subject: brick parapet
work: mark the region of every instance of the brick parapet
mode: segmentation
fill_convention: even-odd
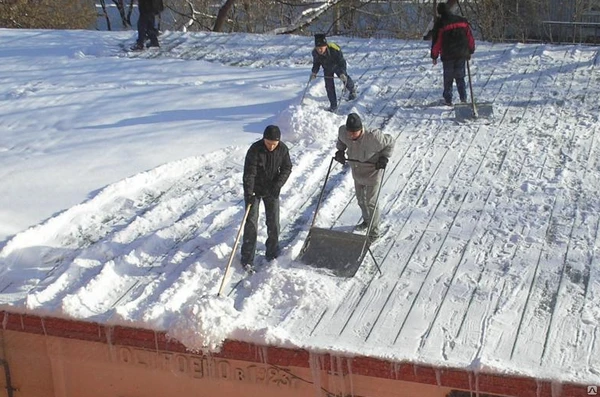
[[[343,365],[346,373],[349,367],[354,375],[391,379],[479,392],[498,395],[525,397],[567,397],[587,395],[587,385],[563,384],[553,387],[552,381],[528,377],[479,372],[475,374],[472,370],[457,368],[440,368],[410,363],[398,363],[365,356],[342,358],[348,361],[348,365]],[[179,342],[168,338],[165,332],[122,326],[111,326],[90,322],[0,311],[0,324],[7,330],[123,346],[180,353],[189,353],[188,349]],[[297,349],[257,345],[245,342],[226,340],[219,353],[210,354],[214,357],[269,364],[278,366],[310,368],[310,352],[304,349]],[[323,370],[335,370],[330,367],[337,357],[327,354],[315,353],[321,358],[320,362]]]

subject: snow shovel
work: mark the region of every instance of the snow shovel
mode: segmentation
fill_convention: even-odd
[[[309,76],[309,79],[304,90],[301,98],[300,105],[301,107],[303,104],[303,102],[311,81],[313,80]],[[342,99],[345,94],[346,90],[345,88],[345,84],[343,85],[341,97],[338,98],[337,107],[341,103]],[[322,76],[326,79],[328,78],[332,79],[339,78],[338,76],[331,76],[333,77],[326,76]]]
[[[302,97],[300,102],[300,106],[302,106],[305,96],[311,81],[313,80],[311,79],[313,78],[309,77],[308,81],[302,95]]]
[[[354,277],[367,252],[372,254],[369,248],[371,242],[366,235],[362,235],[324,228],[314,227],[317,215],[330,172],[333,165],[334,158],[332,158],[317,204],[310,230],[299,255],[297,259],[308,265],[319,268],[325,268],[331,270],[337,277]]]
[[[467,60],[467,68],[471,100],[471,104],[463,103],[454,105],[455,116],[458,121],[462,121],[468,119],[476,119],[481,117],[485,118],[489,118],[493,116],[493,108],[492,103],[488,102],[484,102],[477,104],[475,102],[472,85],[470,69],[470,62],[471,61]]]
[[[218,292],[218,296],[222,296],[223,289],[225,284],[225,281],[229,272],[233,259],[234,258],[241,234],[249,214],[252,204],[247,206],[244,216],[237,234],[231,254],[225,270],[223,278]]]

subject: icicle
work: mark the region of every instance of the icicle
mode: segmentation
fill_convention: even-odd
[[[332,387],[336,390],[338,390],[337,384],[338,380],[337,375],[337,370],[335,365],[334,362],[335,357],[330,354],[324,357],[329,359],[329,364],[325,367],[328,368],[328,384],[327,382],[328,389]]]
[[[473,373],[469,372],[468,374],[469,380],[469,389],[470,391],[474,390],[473,383]]]
[[[391,364],[391,375],[394,379],[398,380],[401,367],[401,364],[397,362],[395,362]]]
[[[260,346],[260,351],[261,363],[266,364],[268,363],[268,348],[264,346],[262,346],[261,348]]]
[[[258,362],[264,364],[266,363],[266,351],[264,347],[262,346],[256,346],[255,349],[255,356]]]
[[[155,348],[155,349],[157,353],[159,352],[158,339],[158,335],[156,331],[154,331]]]
[[[112,339],[113,335],[113,327],[111,326],[106,326],[105,329],[106,340],[108,345],[112,348],[113,347],[113,343]]]
[[[345,377],[343,367],[343,358],[338,356],[335,357],[336,364],[337,380],[340,381],[341,385],[337,389],[341,394],[345,396],[346,395],[345,386]]]
[[[557,382],[553,381],[552,383],[551,381],[551,396],[554,397],[560,397],[562,393],[562,383]]]
[[[352,364],[351,359],[347,359],[346,361],[347,365],[348,375],[350,391],[351,396],[354,396],[353,377]]]
[[[114,347],[113,340],[113,327],[111,326],[106,326],[105,329],[104,327],[105,331],[106,340],[109,350],[110,358],[111,356],[111,361],[116,362],[118,361],[118,358],[117,353]]]
[[[44,335],[45,336],[47,336],[47,332],[46,330],[44,318],[40,318],[40,320],[42,328]]]
[[[320,356],[316,354],[309,352],[309,365],[313,379],[313,384],[316,397],[322,397],[321,388],[321,373]]]
[[[440,387],[442,386],[441,377],[441,370],[439,368],[435,368],[437,369],[434,369],[437,385]]]
[[[2,324],[3,330],[7,330],[6,329],[7,326],[9,313],[5,312],[4,311],[4,316]]]
[[[215,362],[210,352],[205,352],[204,354],[206,355],[207,359],[207,377],[209,377],[213,378],[217,376],[215,368]]]
[[[536,380],[536,397],[541,397],[542,388],[542,384],[537,378]]]

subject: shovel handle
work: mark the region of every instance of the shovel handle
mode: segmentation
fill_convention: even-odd
[[[475,100],[474,98],[471,78],[470,65],[470,60],[467,59],[467,69],[469,81],[469,85],[473,114],[474,118],[478,118],[478,112],[475,104]]]
[[[302,106],[305,96],[309,86],[312,79],[312,78],[309,77],[308,81],[303,92],[303,94],[300,102],[300,106]]]
[[[225,284],[225,281],[234,257],[241,234],[249,214],[252,204],[247,206],[242,222],[238,231],[230,257],[226,267],[220,287],[218,292],[218,296],[222,296],[223,289]]]
[[[385,174],[385,169],[386,168],[382,169],[382,173],[381,177],[380,184],[376,197],[375,203],[375,207],[368,226],[366,235],[367,237],[364,242],[363,245],[360,256],[361,259],[366,253],[367,245],[369,240],[369,236],[371,231],[375,213],[379,204],[379,198],[383,185]]]
[[[349,158],[345,160],[348,162],[353,162],[367,164],[377,164],[374,162],[366,161],[362,161],[354,159],[349,159]]]
[[[317,215],[321,202],[327,182],[328,179],[333,165],[334,159],[334,157],[332,157],[330,163],[321,191],[319,197],[315,211],[311,225],[311,229],[314,225],[317,217]]]

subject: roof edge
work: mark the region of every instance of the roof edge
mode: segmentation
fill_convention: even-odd
[[[587,385],[568,383],[559,383],[551,380],[486,372],[482,371],[475,372],[465,368],[434,367],[406,362],[395,362],[364,356],[347,357],[302,349],[294,349],[230,340],[226,340],[219,353],[210,353],[212,357],[283,366],[310,368],[311,355],[323,356],[324,371],[333,361],[329,357],[343,357],[349,361],[347,368],[351,368],[352,374],[432,385],[465,390],[475,390],[481,393],[486,393],[524,397],[554,397],[580,395],[587,395]],[[188,350],[182,343],[166,337],[166,332],[133,327],[113,326],[85,321],[0,311],[0,321],[3,330],[21,332],[122,346],[189,354],[204,354]]]

